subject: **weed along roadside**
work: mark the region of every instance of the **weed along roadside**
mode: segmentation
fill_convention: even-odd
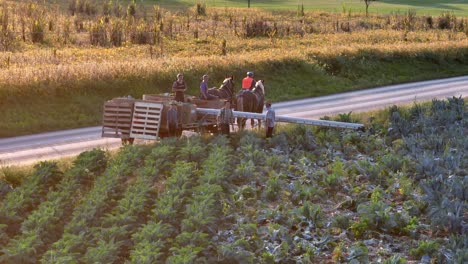
[[[295,125],[279,126],[272,138],[265,139],[264,134],[251,131],[233,134],[230,139],[224,136],[197,136],[182,139],[166,138],[155,144],[123,146],[114,156],[97,149],[81,153],[70,165],[59,167],[56,162],[42,162],[23,172],[23,179],[11,187],[10,177],[0,179],[0,243],[2,247],[0,262],[98,262],[103,263],[148,262],[267,263],[332,263],[341,262],[374,263],[465,262],[465,218],[463,210],[467,166],[463,151],[466,141],[468,110],[464,99],[455,97],[407,107],[393,107],[364,116],[366,120],[359,120],[353,115],[339,114],[336,121],[356,121],[364,123],[369,129],[361,131]]]
[[[198,78],[207,73],[214,82],[232,74],[236,81],[236,89],[240,89],[240,81],[248,68],[254,70],[258,78],[265,79],[269,88],[269,100],[280,101],[317,96],[390,84],[460,75],[467,73],[467,19],[448,13],[437,15],[424,15],[413,12],[374,14],[371,6],[369,16],[344,8],[342,13],[307,10],[301,12],[284,10],[280,12],[265,9],[230,7],[191,7],[175,11],[168,6],[141,6],[138,1],[127,4],[112,2],[69,1],[70,5],[50,6],[34,3],[28,4],[6,1],[0,8],[6,17],[0,56],[0,110],[2,114],[0,125],[0,137],[6,137],[73,128],[93,126],[101,123],[102,103],[111,98],[129,95],[139,99],[143,94],[155,94],[169,92],[173,77],[177,72],[184,72],[189,94],[198,94]]]

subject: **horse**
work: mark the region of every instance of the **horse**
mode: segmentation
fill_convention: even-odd
[[[235,107],[236,111],[250,112],[255,113],[263,113],[263,108],[265,93],[264,80],[260,80],[256,82],[255,86],[252,91],[248,90],[239,92],[236,97],[236,103]],[[237,118],[237,123],[240,129],[245,129],[246,118]],[[254,127],[254,119],[251,119],[251,126]],[[258,123],[260,128],[261,124],[261,120],[259,118]]]
[[[216,96],[220,99],[223,99],[232,100],[232,99],[234,92],[234,80],[233,76],[229,76],[231,77],[226,77],[223,82],[219,88],[212,88],[208,89],[207,93]]]

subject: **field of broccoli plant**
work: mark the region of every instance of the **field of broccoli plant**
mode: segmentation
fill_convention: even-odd
[[[167,139],[153,145],[124,146],[114,157],[98,149],[80,154],[70,167],[62,171],[53,161],[36,164],[33,174],[21,184],[12,188],[7,180],[0,181],[0,263],[342,263],[466,263],[468,259],[467,213],[468,173],[468,113],[463,98],[451,98],[409,108],[391,107],[369,119],[367,132],[360,132],[301,126],[281,126],[273,138],[268,140],[255,131],[246,131],[235,135],[229,140],[222,136],[181,139]],[[339,119],[346,122],[357,117],[342,114]]]

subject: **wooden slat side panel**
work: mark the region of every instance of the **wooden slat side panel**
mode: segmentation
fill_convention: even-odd
[[[160,126],[161,126],[161,118],[163,113],[164,107],[163,103],[147,102],[135,102],[133,118],[132,119],[131,131],[130,136],[134,138],[148,139],[152,139],[154,140],[158,138]]]
[[[113,108],[115,107],[110,108],[106,107],[104,110],[104,113],[111,114],[121,113],[126,114],[130,114],[132,113],[132,109],[122,108]]]
[[[152,125],[147,123],[148,124],[133,124],[132,127],[132,131],[136,129],[136,128],[140,129],[144,129],[149,131],[154,130],[158,130],[159,128],[159,124],[155,124],[153,123]]]
[[[102,137],[125,138],[129,138],[130,136],[132,117],[133,113],[134,99],[118,98],[104,103],[103,116],[103,120]]]
[[[115,118],[124,119],[126,118],[131,119],[132,115],[130,111],[130,113],[111,113],[105,112],[104,114],[104,118],[112,118],[117,119]]]

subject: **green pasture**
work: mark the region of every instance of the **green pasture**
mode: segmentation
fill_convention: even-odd
[[[370,3],[369,11],[371,13],[387,14],[399,12],[405,12],[410,9],[415,10],[417,14],[422,15],[430,14],[431,15],[439,15],[444,12],[452,12],[457,16],[468,16],[468,1],[464,0],[381,0]],[[297,11],[298,7],[303,5],[305,11],[318,10],[341,12],[348,12],[365,13],[365,3],[361,0],[264,0],[250,0],[250,7],[263,8],[271,10],[286,10]],[[247,7],[249,0],[156,0],[139,0],[135,3],[149,5],[158,5],[173,10],[189,8],[194,6],[198,3],[205,3],[207,7]],[[118,1],[124,5],[130,2],[130,0]]]

